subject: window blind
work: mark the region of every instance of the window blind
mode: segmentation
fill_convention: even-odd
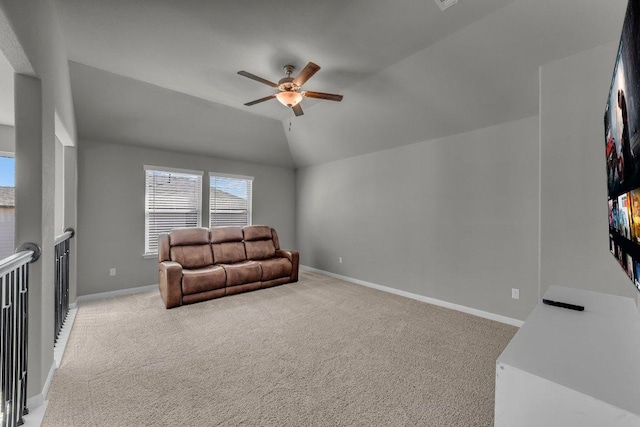
[[[157,254],[157,240],[159,234],[169,232],[172,228],[183,227],[195,227],[201,225],[202,197],[202,175],[195,173],[188,173],[180,171],[162,170],[156,170],[145,167],[146,183],[145,210],[145,254]]]
[[[252,186],[253,178],[210,173],[210,226],[240,226],[251,225],[252,221]]]

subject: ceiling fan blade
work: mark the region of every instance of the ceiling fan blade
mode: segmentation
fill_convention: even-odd
[[[295,116],[300,116],[304,114],[300,104],[296,104],[296,105],[292,107],[293,112],[294,110]]]
[[[244,104],[246,106],[251,106],[274,98],[277,96],[274,94],[260,99],[249,102]]]
[[[301,72],[294,78],[293,83],[299,86],[301,86],[313,76],[321,67],[316,64],[310,61]]]
[[[257,76],[253,74],[249,73],[245,71],[239,71],[237,74],[251,79],[262,83],[272,87],[276,88],[279,86],[278,85],[270,81]]]
[[[305,97],[321,99],[335,101],[340,101],[343,99],[343,95],[333,94],[320,92],[308,91],[304,91],[303,94]]]

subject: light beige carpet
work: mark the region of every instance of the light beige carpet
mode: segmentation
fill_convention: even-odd
[[[56,372],[48,395],[49,403],[42,426],[128,426],[165,425],[218,426],[490,426],[493,422],[495,361],[517,328],[303,271],[300,282],[168,310],[164,308],[157,291],[85,303],[80,306],[60,368]]]

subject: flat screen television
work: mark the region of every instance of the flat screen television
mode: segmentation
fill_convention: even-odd
[[[636,287],[640,292],[640,133],[638,128],[640,124],[640,0],[629,0],[624,22],[604,117],[604,128],[608,197],[609,249]]]

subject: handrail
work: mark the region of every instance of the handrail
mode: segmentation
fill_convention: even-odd
[[[16,249],[14,254],[4,259],[0,260],[0,277],[16,269],[25,264],[34,262],[38,260],[41,253],[41,249],[37,244],[28,242],[22,244]]]
[[[62,242],[71,238],[75,236],[75,230],[70,227],[66,229],[64,233],[56,237],[54,242],[54,246],[57,245]]]
[[[1,260],[0,261],[0,276],[3,276],[25,264],[30,263],[32,260],[34,252],[32,251],[22,251]]]

